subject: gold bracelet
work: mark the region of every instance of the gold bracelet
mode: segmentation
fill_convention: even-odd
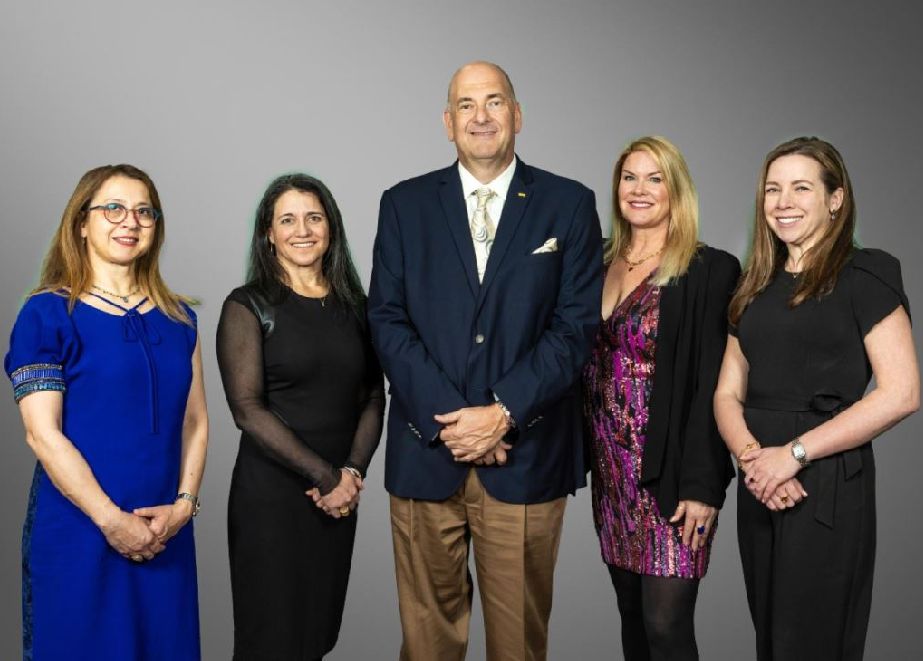
[[[741,467],[743,461],[743,457],[752,449],[760,449],[761,445],[755,441],[746,444],[744,448],[739,454],[735,455],[738,463],[738,467]]]
[[[761,445],[755,441],[746,444],[743,449],[740,453],[736,455],[738,461],[741,461],[743,456],[747,454],[751,449],[760,449]]]

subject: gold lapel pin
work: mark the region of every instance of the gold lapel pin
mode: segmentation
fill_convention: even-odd
[[[524,192],[519,192],[517,193],[518,197],[524,198],[526,197],[526,193]]]

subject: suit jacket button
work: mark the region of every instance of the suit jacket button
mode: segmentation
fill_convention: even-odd
[[[475,337],[474,340],[476,344],[481,344],[484,342],[485,338],[483,334],[478,333]]]

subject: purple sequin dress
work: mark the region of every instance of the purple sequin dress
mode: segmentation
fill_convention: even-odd
[[[591,435],[593,515],[605,563],[639,574],[694,579],[703,577],[706,572],[712,540],[717,525],[713,526],[704,548],[694,551],[682,544],[681,528],[667,523],[671,512],[662,515],[654,498],[639,483],[649,415],[648,405],[654,378],[661,289],[645,280],[615,308],[610,318],[601,322],[591,358],[584,371],[585,413]]]

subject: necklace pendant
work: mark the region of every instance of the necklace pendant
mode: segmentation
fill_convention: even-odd
[[[129,296],[120,296],[121,300],[126,304],[130,303],[129,302]]]

